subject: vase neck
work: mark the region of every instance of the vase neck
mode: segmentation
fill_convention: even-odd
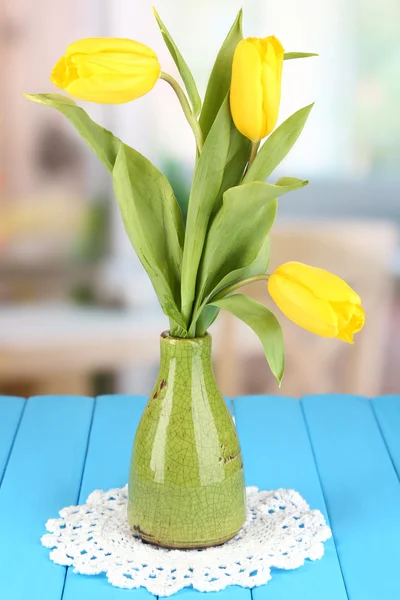
[[[211,365],[211,359],[212,339],[209,334],[200,338],[174,338],[170,337],[166,334],[162,334],[161,339],[161,364],[169,363],[171,360],[201,362],[205,365]]]

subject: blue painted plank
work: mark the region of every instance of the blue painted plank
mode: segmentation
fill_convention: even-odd
[[[302,495],[313,509],[319,509],[327,516],[325,504],[308,435],[299,401],[291,398],[281,397],[253,397],[241,397],[234,401],[238,433],[241,440],[247,485],[257,485],[260,489],[269,490],[280,488],[295,489]],[[308,561],[298,570],[289,571],[273,570],[271,582],[264,586],[252,590],[254,600],[286,600],[290,598],[300,600],[348,600],[333,540],[329,540],[325,546],[325,556],[319,561],[314,562]]]
[[[394,600],[400,597],[400,580],[398,576],[400,527],[400,485],[375,418],[370,401],[364,398],[352,396],[329,395],[304,398],[302,402],[315,454],[321,480],[335,536],[340,561],[350,600]]]
[[[107,490],[113,488],[122,487],[128,482],[129,467],[134,436],[146,401],[145,397],[131,396],[114,396],[102,396],[97,399],[80,496],[79,503],[84,503],[91,492],[97,489]],[[155,598],[143,588],[129,591],[113,587],[107,580],[105,576],[85,576],[72,573],[72,569],[68,569],[63,600],[120,600],[127,597],[142,600]]]
[[[28,402],[18,431],[0,492],[0,598],[6,600],[57,600],[61,597],[65,576],[65,568],[53,564],[48,557],[49,551],[41,546],[40,539],[44,532],[47,518],[56,517],[59,509],[76,503],[79,492],[93,408],[93,399],[82,397],[64,397],[48,396],[31,398]]]
[[[10,453],[18,427],[25,404],[25,400],[18,397],[10,397],[0,396],[0,487],[3,478]]]
[[[384,437],[388,450],[390,454],[399,479],[400,479],[400,395],[392,395],[390,396],[379,397],[372,400],[372,405],[382,433]]]

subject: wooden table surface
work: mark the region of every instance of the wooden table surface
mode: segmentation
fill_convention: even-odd
[[[233,402],[243,452],[247,483],[264,489],[293,488],[299,491],[312,507],[321,509],[332,527],[334,536],[327,544],[324,558],[291,572],[274,570],[272,580],[265,586],[249,590],[234,586],[209,597],[228,600],[400,600],[400,395],[368,400],[360,396],[306,396],[300,403],[297,399],[267,396],[238,398]],[[84,502],[91,491],[122,486],[126,483],[133,436],[146,401],[143,397],[113,396],[96,398],[43,396],[28,399],[0,397],[0,600],[112,600],[153,598],[145,589],[129,591],[113,588],[103,576],[82,576],[51,562],[48,557],[49,551],[39,544],[46,520],[57,516],[58,510],[68,505]],[[189,588],[176,595],[182,600],[201,595]]]

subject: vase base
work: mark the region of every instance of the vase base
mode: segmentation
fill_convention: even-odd
[[[192,550],[197,550],[220,546],[226,543],[236,537],[241,529],[240,529],[226,537],[215,540],[199,542],[192,542],[184,541],[184,542],[165,540],[158,540],[154,537],[141,532],[134,531],[134,535],[139,538],[145,543],[155,546],[167,549]]]

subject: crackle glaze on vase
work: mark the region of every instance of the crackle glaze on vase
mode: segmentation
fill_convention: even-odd
[[[200,548],[222,544],[235,536],[244,524],[246,512],[243,465],[239,441],[231,416],[215,382],[211,359],[211,336],[189,339],[170,338],[165,332],[161,337],[161,364],[157,383],[143,413],[135,438],[130,471],[128,521],[135,534],[147,542],[169,548]]]

